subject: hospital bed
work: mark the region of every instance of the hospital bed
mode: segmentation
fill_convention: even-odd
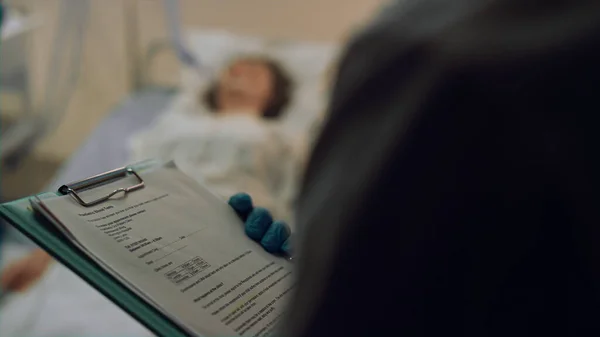
[[[44,279],[27,293],[10,299],[0,307],[0,336],[77,336],[81,337],[105,335],[137,337],[151,335],[148,331],[62,266],[54,264]],[[306,143],[309,132],[321,119],[326,95],[324,83],[324,76],[338,53],[337,46],[325,44],[293,41],[267,41],[256,37],[240,36],[217,30],[197,29],[188,31],[186,43],[192,55],[201,61],[204,67],[219,69],[234,56],[248,54],[263,54],[282,62],[297,83],[294,99],[281,126],[298,137],[298,141]],[[55,188],[64,182],[79,179],[126,164],[130,159],[129,138],[134,134],[151,126],[156,119],[171,109],[186,108],[206,83],[195,68],[184,66],[181,75],[181,85],[178,89],[153,86],[146,87],[129,96],[107,116],[65,164],[48,187]],[[25,240],[14,232],[10,232],[11,242],[3,246],[2,261],[7,261],[27,251]]]
[[[337,45],[295,41],[272,41],[259,38],[233,34],[224,31],[207,29],[189,30],[187,44],[193,55],[211,69],[221,69],[234,57],[242,55],[265,55],[282,63],[296,83],[296,89],[281,126],[303,141],[305,137],[322,120],[325,101],[325,76],[338,52]],[[148,86],[128,97],[105,118],[84,143],[67,162],[50,185],[52,189],[67,181],[81,179],[96,173],[127,164],[130,157],[128,145],[128,140],[132,135],[149,127],[158,117],[172,109],[194,109],[189,105],[200,104],[196,99],[207,83],[195,69],[186,68],[185,64],[181,73],[181,83],[179,88]]]

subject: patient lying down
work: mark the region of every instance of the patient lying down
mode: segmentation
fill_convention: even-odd
[[[214,192],[225,198],[242,191],[252,194],[259,205],[270,208],[279,218],[288,218],[289,206],[298,158],[293,138],[286,134],[278,121],[291,98],[291,81],[281,67],[274,62],[264,58],[246,57],[232,62],[208,89],[197,97],[210,111],[197,110],[193,113],[185,113],[176,109],[165,115],[150,129],[140,133],[131,140],[133,162],[150,158],[164,160],[174,160],[178,167],[188,175],[207,186]]]
[[[133,138],[133,160],[152,158],[167,160],[173,159],[184,172],[205,184],[215,192],[225,197],[241,191],[251,194],[258,204],[273,210],[279,218],[289,218],[289,206],[293,192],[293,185],[296,178],[295,167],[298,159],[291,143],[274,122],[281,116],[291,97],[292,83],[284,71],[274,62],[264,58],[247,57],[236,60],[224,70],[212,86],[198,97],[211,109],[210,113],[191,116],[169,114],[152,128]],[[0,277],[0,287],[10,291],[24,291],[40,279],[52,260],[44,251],[38,249],[4,269]]]

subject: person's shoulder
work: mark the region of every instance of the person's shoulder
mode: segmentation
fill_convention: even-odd
[[[339,98],[358,97],[373,80],[377,80],[377,86],[387,85],[389,81],[405,81],[407,76],[389,76],[389,69],[394,68],[416,69],[418,64],[429,61],[428,55],[435,53],[435,46],[441,35],[476,12],[481,10],[485,2],[476,2],[464,0],[445,1],[435,0],[406,0],[404,1],[393,1],[382,7],[370,22],[364,26],[349,39],[338,67],[336,85],[333,94],[332,105],[336,105],[340,102]],[[385,84],[380,83],[383,76]]]
[[[521,47],[521,43],[532,49],[541,50],[573,41],[592,32],[597,35],[600,18],[600,2],[593,0],[577,0],[566,2],[532,4],[518,0],[473,1],[469,0],[401,0],[392,1],[381,7],[379,13],[359,32],[351,39],[347,49],[349,53],[369,53],[373,57],[401,53],[417,45],[432,52],[475,52],[483,53],[501,48],[515,49],[514,46]]]
[[[479,74],[492,69],[505,68],[516,60],[522,63],[538,64],[540,54],[545,58],[552,58],[556,53],[562,55],[565,49],[581,49],[581,40],[598,35],[600,18],[600,2],[592,0],[578,0],[567,3],[547,3],[531,4],[518,0],[476,1],[462,0],[447,1],[441,0],[405,0],[391,2],[366,26],[349,41],[339,67],[332,103],[334,108],[350,99],[359,99],[372,88],[378,90],[388,87],[397,87],[412,79],[425,77],[433,72],[451,72],[468,69],[470,74]]]
[[[489,1],[478,1],[456,0],[452,1],[436,0],[406,0],[400,1],[396,0],[387,3],[381,7],[375,15],[350,41],[349,46],[367,42],[385,42],[381,39],[400,39],[413,40],[425,38],[447,29],[458,22],[483,9]],[[394,47],[388,43],[381,43],[381,47]]]

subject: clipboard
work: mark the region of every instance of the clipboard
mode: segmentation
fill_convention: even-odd
[[[33,210],[30,205],[30,199],[36,197],[42,200],[60,195],[70,195],[85,208],[96,205],[120,193],[126,194],[135,191],[144,187],[143,179],[137,174],[149,171],[164,164],[154,161],[146,161],[141,163],[117,169],[96,175],[86,179],[63,185],[56,193],[48,192],[6,203],[0,205],[0,216],[43,249],[143,325],[158,336],[180,337],[189,336],[185,329],[178,325],[120,282],[74,245],[57,229],[45,218]],[[138,180],[137,184],[117,189],[107,196],[94,200],[84,200],[77,192],[105,185],[131,175],[135,176]]]

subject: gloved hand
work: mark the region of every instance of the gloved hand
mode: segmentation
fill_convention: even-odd
[[[292,256],[291,232],[287,224],[281,221],[274,221],[271,215],[267,209],[259,207],[254,207],[250,195],[243,193],[239,193],[231,197],[228,204],[235,210],[238,215],[245,223],[245,232],[247,236],[256,241],[260,242],[261,246],[267,251],[271,253],[282,253],[288,256]]]

